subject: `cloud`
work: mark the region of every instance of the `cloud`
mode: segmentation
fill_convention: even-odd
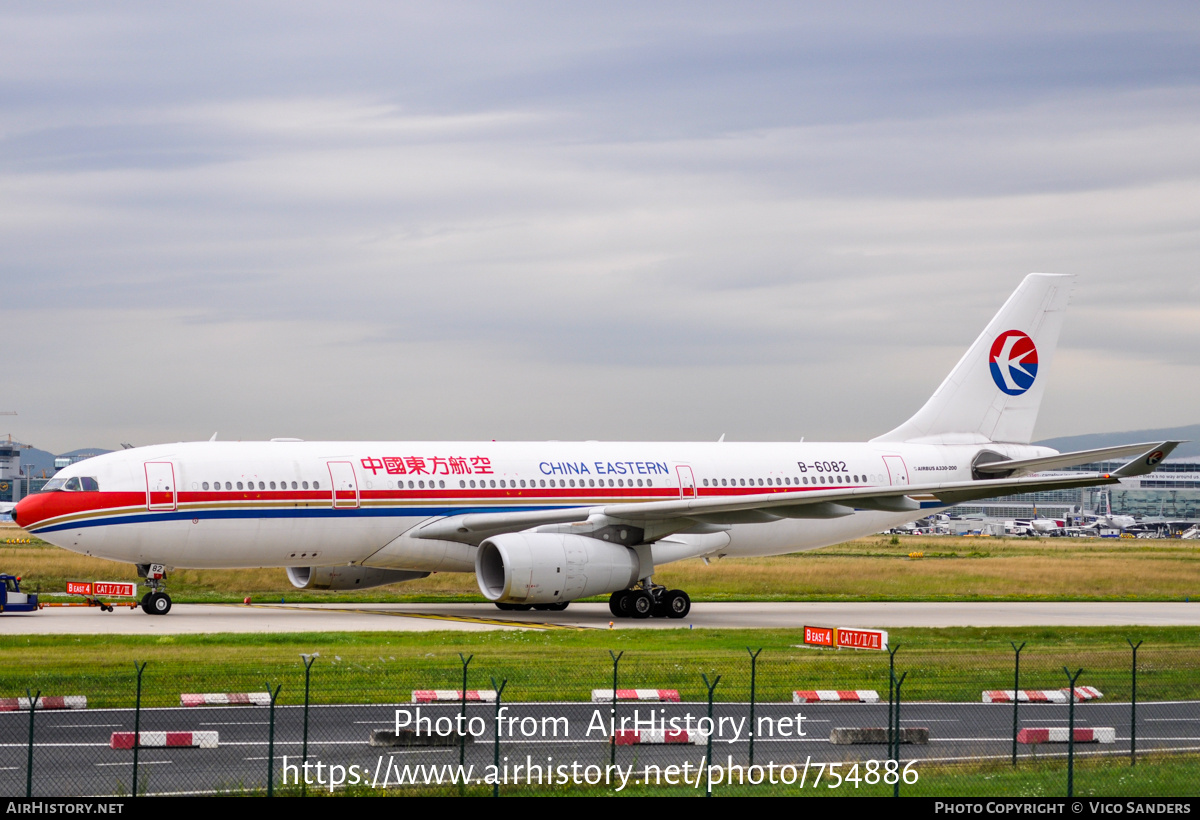
[[[356,437],[617,437],[864,438],[890,428],[916,409],[1027,271],[1080,272],[1061,357],[1106,372],[1127,367],[1171,384],[1168,401],[1083,401],[1074,370],[1047,393],[1040,436],[1180,423],[1195,404],[1194,341],[1198,118],[1196,27],[1186,8],[993,6],[849,7],[616,5],[594,10],[541,5],[171,7],[133,4],[83,12],[34,5],[9,7],[0,30],[0,278],[13,361],[2,384],[21,406],[22,438],[59,449],[181,437],[214,425],[253,435]]]

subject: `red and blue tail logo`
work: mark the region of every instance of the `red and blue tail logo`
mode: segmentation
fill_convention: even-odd
[[[1037,350],[1031,338],[1022,331],[1009,330],[997,337],[990,349],[990,369],[993,380],[1001,391],[1009,395],[1022,395],[1032,386],[1037,374],[1038,362]]]

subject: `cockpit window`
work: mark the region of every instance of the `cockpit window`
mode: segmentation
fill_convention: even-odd
[[[98,480],[94,477],[72,477],[67,479],[55,478],[47,482],[42,489],[42,492],[61,491],[76,492],[80,491],[95,492],[99,491]]]

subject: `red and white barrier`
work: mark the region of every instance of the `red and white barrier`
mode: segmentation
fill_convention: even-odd
[[[1065,688],[1058,690],[1020,690],[1016,692],[1016,699],[1023,703],[1067,703],[1070,690]],[[982,693],[982,702],[987,703],[1011,703],[1014,698],[1014,690],[990,690]],[[1075,698],[1076,702],[1099,699],[1103,697],[1101,692],[1097,688],[1084,686],[1075,688]]]
[[[651,729],[647,730],[618,730],[612,737],[614,744],[619,746],[638,745],[688,744],[701,745],[705,743],[707,738],[702,734],[681,729],[677,730],[667,729]]]
[[[254,692],[250,693],[224,693],[180,694],[181,706],[186,707],[221,705],[237,705],[270,706],[271,698],[269,692]]]
[[[681,702],[678,690],[655,689],[616,689],[617,701]],[[613,689],[593,689],[592,694],[592,703],[613,702]]]
[[[873,690],[812,690],[808,691],[793,691],[793,703],[842,702],[851,702],[874,703],[879,701],[878,691]]]
[[[218,731],[202,731],[200,732],[139,732],[138,748],[182,747],[199,748],[216,748],[218,744]],[[112,749],[133,749],[135,732],[116,732],[112,733],[110,745]]]
[[[1023,744],[1066,743],[1069,739],[1069,730],[1065,727],[1054,728],[1028,728],[1018,731],[1017,742]],[[1115,743],[1115,729],[1111,727],[1098,727],[1094,728],[1078,728],[1074,730],[1074,741],[1078,743],[1091,743],[1110,744]]]
[[[87,708],[87,700],[85,696],[46,696],[37,698],[33,709],[38,710],[83,709]],[[0,698],[0,712],[23,711],[29,711],[31,701],[27,698]]]
[[[464,699],[462,690],[413,690],[411,697],[413,703],[447,702],[460,702]],[[495,702],[497,698],[496,690],[467,690],[465,700],[469,702]]]

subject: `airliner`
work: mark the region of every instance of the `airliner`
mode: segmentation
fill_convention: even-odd
[[[1067,453],[1029,444],[1073,280],[1071,275],[1033,274],[1026,277],[922,408],[902,425],[865,443],[436,442],[314,442],[286,439],[249,443],[210,440],[125,449],[66,466],[40,493],[21,499],[13,513],[18,524],[52,544],[86,555],[133,563],[149,588],[140,604],[147,614],[165,614],[172,608],[164,579],[171,568],[284,567],[293,585],[302,589],[357,590],[424,577],[433,572],[474,572],[482,596],[502,609],[560,610],[580,598],[607,594],[614,617],[686,617],[692,604],[687,592],[654,583],[656,568],[683,559],[775,555],[818,548],[894,527],[964,501],[1020,493],[1117,483],[1121,477],[1149,473],[1179,442],[1152,442]],[[1069,466],[1127,458],[1114,473],[1039,474]]]

